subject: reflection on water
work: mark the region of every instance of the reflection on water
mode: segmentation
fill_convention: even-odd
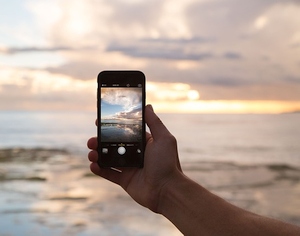
[[[135,203],[120,187],[94,175],[90,172],[86,158],[79,158],[63,150],[55,149],[1,149],[0,154],[0,188],[1,192],[0,199],[0,210],[1,218],[0,225],[0,235],[99,235],[100,230],[102,235],[181,235],[178,231],[169,221],[158,215],[151,212]],[[261,214],[279,218],[300,225],[300,169],[285,165],[274,165],[243,166],[230,163],[212,162],[184,162],[183,166],[184,172],[193,179],[229,201],[235,204]]]
[[[119,187],[99,177],[93,175],[89,170],[89,166],[86,157],[80,158],[68,153],[64,150],[44,149],[0,149],[0,213],[1,217],[0,226],[0,235],[98,235],[100,230],[102,235],[180,235],[173,225],[163,218],[139,206]]]
[[[136,124],[119,124],[105,123],[101,123],[101,140],[104,142],[139,142],[141,141],[142,133],[142,125]]]

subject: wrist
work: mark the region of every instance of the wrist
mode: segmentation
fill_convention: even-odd
[[[161,214],[166,216],[165,213],[168,212],[168,208],[170,207],[170,203],[172,205],[174,200],[175,200],[176,191],[178,191],[182,185],[186,185],[189,180],[183,173],[178,171],[179,172],[176,172],[165,182],[160,191],[157,207],[157,213]]]
[[[184,235],[196,235],[191,232],[205,232],[202,226],[207,224],[206,220],[210,221],[206,216],[210,214],[210,210],[215,200],[214,196],[208,191],[204,188],[192,180],[186,177],[183,173],[179,172],[174,175],[170,181],[166,183],[160,194],[159,202],[157,212],[161,214],[171,221]]]

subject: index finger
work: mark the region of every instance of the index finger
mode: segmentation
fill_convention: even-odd
[[[87,143],[88,148],[94,150],[96,150],[98,146],[98,144],[97,137],[93,137],[89,139]]]

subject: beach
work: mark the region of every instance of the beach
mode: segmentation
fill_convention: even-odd
[[[86,140],[96,132],[93,113],[77,114],[77,119],[71,119],[75,114],[22,114],[14,115],[14,120],[1,118],[0,149],[0,216],[0,236],[15,235],[117,235],[182,235],[167,219],[138,205],[120,187],[90,173],[87,155]],[[163,114],[162,119],[177,138],[181,162],[184,173],[198,183],[231,203],[259,214],[279,219],[300,225],[300,174],[298,137],[300,133],[297,122],[299,115],[256,116],[252,115],[237,116],[190,116],[176,115],[176,119],[171,119],[175,116]],[[14,124],[18,119],[32,122],[16,128]],[[23,139],[11,138],[16,134]],[[181,125],[188,121],[188,125]]]
[[[168,234],[179,235],[176,229],[165,219],[136,204],[120,187],[112,184],[105,180],[92,174],[89,170],[89,165],[85,157],[76,157],[67,153],[63,150],[21,149],[6,149],[0,151],[1,168],[0,173],[0,187],[1,191],[0,212],[1,217],[0,226],[0,235],[98,235],[100,231],[102,235],[164,235]]]
[[[0,160],[1,164],[0,173],[1,204],[0,211],[1,216],[0,229],[0,235],[100,235],[120,235],[181,235],[173,225],[161,216],[153,213],[134,202],[120,187],[92,174],[89,170],[85,157],[76,157],[64,150],[38,149],[5,149],[0,151]],[[185,162],[182,166],[185,174],[203,186],[232,203],[256,213],[272,217],[300,225],[300,169],[284,165],[238,165],[233,163],[211,162],[196,162],[191,163]]]

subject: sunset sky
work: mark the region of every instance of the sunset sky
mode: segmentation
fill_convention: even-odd
[[[147,80],[147,103],[152,103],[157,112],[247,113],[276,113],[300,110],[300,0],[177,0],[58,0],[1,0],[0,17],[0,110],[96,110],[96,77],[100,71],[108,69],[138,69],[145,73]]]

